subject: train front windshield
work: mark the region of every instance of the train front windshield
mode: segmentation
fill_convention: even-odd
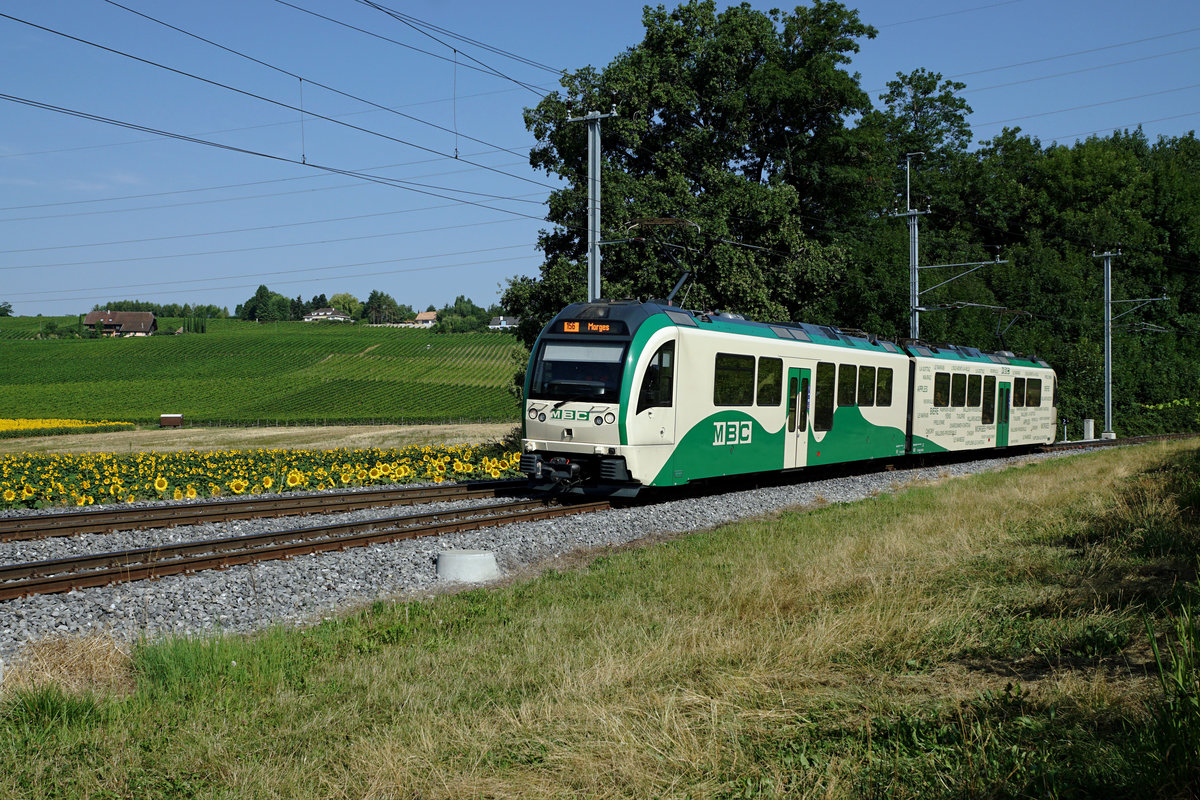
[[[535,365],[530,387],[530,399],[561,401],[584,401],[614,403],[619,401],[626,342],[544,342]]]

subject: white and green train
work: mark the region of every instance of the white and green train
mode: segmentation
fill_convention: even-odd
[[[722,476],[789,470],[845,462],[951,451],[995,449],[1054,442],[1057,418],[1056,375],[1044,361],[1007,352],[987,353],[967,347],[881,340],[859,332],[818,325],[756,323],[731,314],[698,313],[652,303],[605,301],[568,306],[543,330],[534,347],[526,374],[522,469],[534,487],[630,496],[643,487],[675,486]]]

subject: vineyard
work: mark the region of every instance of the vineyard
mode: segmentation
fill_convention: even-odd
[[[496,333],[436,334],[423,330],[291,322],[260,325],[236,320],[210,320],[207,334],[118,339],[35,339],[4,336],[4,330],[37,331],[24,317],[0,325],[0,338],[6,338],[0,363],[0,417],[104,419],[148,423],[164,413],[182,413],[187,424],[263,424],[431,422],[516,419],[517,407],[508,391],[517,344],[511,336]],[[161,329],[172,329],[173,320],[160,320]]]

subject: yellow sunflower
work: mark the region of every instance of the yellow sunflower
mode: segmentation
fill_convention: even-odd
[[[270,475],[262,477],[262,485],[264,489],[270,489],[273,485],[273,479]]]
[[[14,502],[17,496],[15,492],[10,488],[3,491],[3,498],[5,502]]]
[[[168,481],[164,476],[160,476],[155,479],[153,486],[155,490],[161,493],[167,489],[168,485]]]

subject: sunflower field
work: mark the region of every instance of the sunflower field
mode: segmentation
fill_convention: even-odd
[[[0,418],[0,438],[14,438],[18,437],[113,431],[134,429],[135,425],[129,422],[112,422],[107,420],[93,421],[74,419],[10,419]]]
[[[392,449],[368,448],[364,449],[304,450],[263,449],[202,452],[193,450],[167,453],[107,454],[17,454],[0,456],[0,508],[104,504],[148,500],[188,500],[200,498],[410,483],[518,477],[519,452],[506,452],[499,446],[425,446]]]

